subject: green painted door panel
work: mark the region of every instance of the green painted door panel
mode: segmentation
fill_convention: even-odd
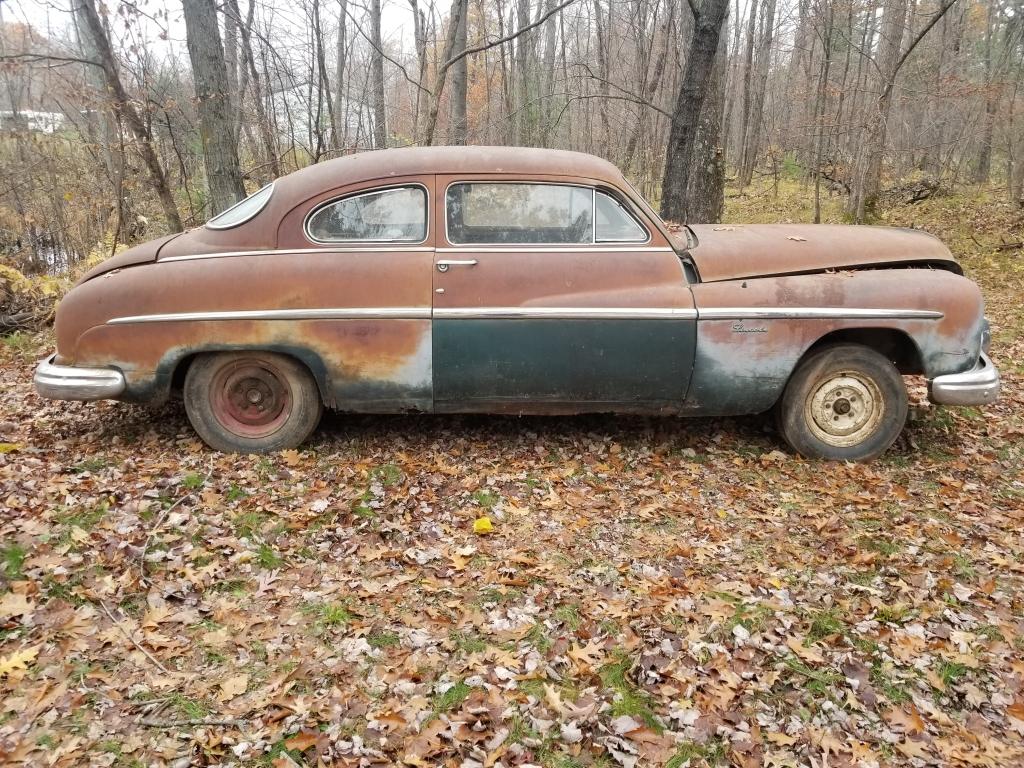
[[[544,405],[564,405],[563,411],[614,410],[655,411],[680,408],[685,397],[694,359],[696,324],[692,319],[435,319],[433,326],[434,389],[435,409],[442,411],[486,411],[521,404],[512,410],[544,412]]]

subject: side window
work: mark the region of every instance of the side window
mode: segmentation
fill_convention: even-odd
[[[257,215],[266,205],[273,193],[274,184],[271,183],[212,218],[205,224],[208,229],[220,230],[232,228],[248,221]]]
[[[649,237],[648,232],[622,204],[610,195],[597,191],[595,195],[595,233],[597,242],[626,242],[630,243],[647,241]]]
[[[363,192],[322,205],[309,216],[306,223],[306,234],[312,241],[323,243],[360,242],[422,242],[427,236],[427,205],[426,192],[422,187],[411,185]]]
[[[568,244],[593,242],[593,190],[577,186],[533,183],[475,182],[451,184],[446,193],[446,221],[449,242],[456,244]]]

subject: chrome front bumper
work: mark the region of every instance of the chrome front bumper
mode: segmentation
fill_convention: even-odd
[[[949,405],[982,405],[996,401],[1000,391],[1000,374],[986,353],[982,352],[978,361],[972,369],[961,373],[938,376],[929,381],[929,398],[933,403]]]
[[[88,368],[56,365],[54,362],[55,354],[39,362],[33,378],[34,387],[39,394],[50,399],[87,401],[119,397],[125,390],[125,380],[123,374],[116,369]]]

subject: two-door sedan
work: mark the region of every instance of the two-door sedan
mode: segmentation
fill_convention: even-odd
[[[903,373],[927,376],[932,402],[955,405],[990,403],[999,395],[999,375],[986,353],[989,335],[980,292],[940,241],[922,232],[888,228],[814,225],[689,226],[672,233],[612,164],[587,154],[542,149],[473,147],[383,150],[327,161],[278,179],[199,228],[125,250],[87,273],[60,304],[56,319],[57,352],[36,369],[35,388],[46,397],[71,400],[116,399],[157,403],[180,390],[191,422],[201,438],[218,451],[266,452],[299,445],[314,431],[324,406],[352,412],[395,412],[551,414],[614,412],[689,415],[753,414],[775,409],[782,437],[805,457],[867,461],[889,448],[904,427],[908,405]]]

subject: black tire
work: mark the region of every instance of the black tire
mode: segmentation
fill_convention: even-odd
[[[186,375],[183,393],[187,415],[193,427],[206,444],[219,452],[266,453],[296,447],[306,440],[319,423],[323,405],[316,382],[306,367],[286,356],[258,351],[244,351],[201,355],[193,361]]]
[[[779,430],[788,444],[800,454],[808,458],[842,461],[871,461],[893,445],[905,425],[908,409],[906,386],[898,370],[890,360],[870,348],[855,344],[837,344],[814,351],[803,360],[791,378],[776,408],[776,417]]]

